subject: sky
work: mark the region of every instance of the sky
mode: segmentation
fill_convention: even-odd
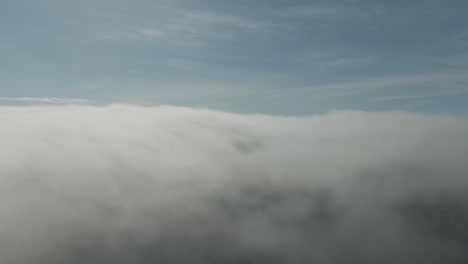
[[[239,113],[260,113],[286,115],[303,115],[328,112],[332,109],[378,111],[395,110],[468,115],[468,2],[460,0],[436,1],[432,0],[392,1],[377,0],[317,1],[291,0],[79,0],[72,1],[52,0],[0,0],[0,104],[38,103],[43,104],[86,104],[106,105],[114,102],[142,105],[169,105],[199,107]]]
[[[468,263],[468,177],[468,0],[453,0],[113,0],[0,0],[0,147],[0,264],[172,263],[291,263],[372,263],[395,264]]]

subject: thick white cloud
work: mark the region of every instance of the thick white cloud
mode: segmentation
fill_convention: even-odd
[[[76,106],[0,107],[0,262],[5,264],[68,263],[395,263],[463,263],[468,257],[465,251],[468,241],[468,121],[462,118],[413,114],[399,112],[377,113],[342,111],[321,116],[301,117],[245,116],[206,110],[170,107],[151,108],[123,105],[113,105],[105,107]]]

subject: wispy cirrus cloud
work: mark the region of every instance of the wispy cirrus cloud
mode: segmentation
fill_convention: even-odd
[[[466,74],[467,23],[464,5],[457,0],[442,3],[435,1],[413,1],[402,3],[357,0],[351,2],[333,1],[251,1],[246,6],[246,1],[180,0],[135,1],[119,0],[78,1],[64,5],[55,0],[48,0],[43,3],[31,2],[27,4],[12,2],[8,4],[7,13],[0,18],[5,26],[4,39],[0,44],[0,78],[3,95],[12,97],[45,95],[53,97],[83,97],[102,102],[112,97],[121,102],[171,103],[195,99],[204,106],[216,103],[233,105],[233,110],[245,110],[250,103],[252,111],[278,113],[280,104],[287,108],[301,103],[291,101],[328,98],[320,102],[320,111],[338,108],[361,109],[362,103],[370,99],[398,95],[407,96],[443,92],[444,87],[452,91],[464,89],[468,80],[452,76]],[[317,110],[303,101],[300,110],[309,113]],[[258,100],[284,97],[288,98],[259,104]],[[465,102],[457,101],[459,111],[466,111]],[[58,103],[62,100],[41,99],[42,103]],[[22,23],[33,18],[35,23]],[[41,89],[39,95],[32,87]],[[23,98],[15,101],[32,101]],[[169,87],[160,83],[171,83]]]
[[[37,103],[58,104],[81,104],[90,103],[91,101],[86,99],[72,98],[66,98],[46,97],[0,97],[0,101],[22,102],[27,103]]]
[[[373,102],[392,101],[397,100],[412,99],[416,99],[434,97],[442,97],[466,94],[468,93],[468,91],[453,91],[455,92],[438,93],[434,93],[415,95],[410,95],[390,96],[374,98],[367,101],[369,102]]]
[[[377,58],[374,56],[364,56],[366,57],[356,58],[341,58],[324,62],[319,64],[317,68],[319,70],[331,70],[339,68],[348,67],[353,67],[357,65],[368,65],[376,62]]]
[[[442,45],[443,47],[454,48],[463,48],[468,46],[468,30],[464,30],[466,31],[460,32],[457,34],[453,35],[442,41]]]
[[[382,12],[380,9],[374,8],[365,8],[365,9],[353,6],[348,6],[341,4],[340,5],[334,4],[314,4],[316,5],[295,6],[273,11],[272,14],[277,16],[284,17],[289,17],[305,19],[323,19],[332,20],[352,18],[364,18]]]
[[[105,35],[103,39],[116,40],[133,40],[162,41],[188,45],[187,40],[193,41],[207,38],[212,39],[229,39],[238,34],[268,32],[271,26],[268,22],[233,14],[194,10],[175,10],[167,15],[162,14],[162,18],[151,20],[143,26],[128,29],[128,30],[113,32]]]
[[[285,96],[307,94],[320,91],[335,91],[346,90],[355,93],[363,90],[374,89],[379,89],[395,87],[400,87],[403,85],[410,85],[441,81],[452,79],[465,79],[464,75],[452,74],[442,74],[428,74],[406,75],[395,76],[364,79],[359,81],[316,85],[291,89],[277,89],[265,98],[267,99],[271,99]],[[337,93],[341,95],[343,93]]]

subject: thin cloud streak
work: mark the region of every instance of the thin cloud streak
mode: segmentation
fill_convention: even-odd
[[[272,11],[271,14],[281,17],[293,18],[298,19],[321,19],[330,21],[337,20],[341,20],[355,18],[366,18],[377,15],[382,12],[380,9],[376,8],[367,9],[352,7],[344,5],[338,5],[330,4],[326,5],[318,4],[314,5],[299,6]]]
[[[397,100],[412,99],[426,98],[433,97],[441,97],[457,95],[466,94],[468,93],[468,91],[459,91],[455,92],[439,93],[435,93],[416,95],[407,95],[395,96],[381,97],[368,100],[368,102],[372,102],[374,103],[376,102],[389,101]]]
[[[466,79],[466,76],[461,74],[421,74],[419,75],[407,75],[386,77],[366,79],[361,81],[357,81],[344,83],[328,84],[303,87],[298,87],[287,89],[284,88],[280,89],[272,89],[271,95],[263,97],[263,99],[274,99],[285,96],[300,95],[312,94],[313,92],[333,90],[353,90],[356,92],[372,89],[378,89],[396,87],[400,87],[403,85],[409,85],[426,83],[431,82],[458,79]]]
[[[147,22],[147,26],[136,28],[126,31],[107,33],[101,38],[111,40],[152,41],[158,42],[175,43],[185,45],[201,44],[203,43],[208,44],[210,40],[228,39],[235,38],[238,34],[253,33],[257,34],[270,32],[271,24],[263,21],[227,13],[220,14],[212,12],[193,10],[189,11],[179,10],[173,10],[174,14],[170,15],[162,14],[162,18],[158,20]],[[197,43],[190,43],[195,41]]]
[[[92,101],[86,99],[68,98],[43,97],[0,97],[0,101],[24,102],[31,103],[39,103],[60,104],[84,104],[89,103]]]

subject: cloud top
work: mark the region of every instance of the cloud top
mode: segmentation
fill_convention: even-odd
[[[2,148],[0,166],[0,262],[7,263],[311,263],[460,263],[467,259],[468,229],[465,224],[468,219],[468,164],[468,120],[456,117],[423,115],[400,112],[375,113],[347,111],[332,112],[323,116],[287,117],[259,115],[239,115],[208,110],[164,106],[151,108],[127,105],[95,106],[56,106],[0,107],[0,144]]]

